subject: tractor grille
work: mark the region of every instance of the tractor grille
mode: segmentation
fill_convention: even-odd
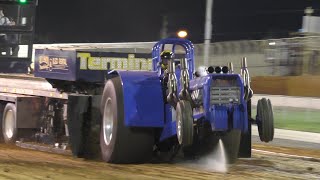
[[[218,105],[225,104],[231,104],[229,103],[238,104],[240,103],[240,88],[235,86],[229,87],[218,87],[212,86],[210,90],[210,103],[211,105],[215,105],[220,104]]]

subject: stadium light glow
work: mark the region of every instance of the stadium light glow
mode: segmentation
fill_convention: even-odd
[[[178,37],[182,38],[186,38],[188,34],[187,31],[183,30],[181,30],[177,33]]]

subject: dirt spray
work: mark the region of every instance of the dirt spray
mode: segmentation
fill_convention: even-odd
[[[224,173],[227,172],[227,159],[223,143],[221,139],[220,138],[218,144],[216,147],[213,152],[206,156],[201,158],[199,161],[200,164],[206,169],[212,171],[220,172]]]

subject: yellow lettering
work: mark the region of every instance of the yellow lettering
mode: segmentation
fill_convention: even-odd
[[[110,62],[110,69],[115,69],[116,67],[116,60],[113,58],[107,58],[107,61]]]
[[[107,67],[108,63],[108,59],[104,57],[102,57],[101,60],[101,65],[102,69],[108,70],[108,65]]]
[[[87,61],[90,56],[91,58],[91,54],[89,53],[79,53],[78,52],[77,57],[80,58],[80,69],[83,70],[87,70],[88,64],[87,66]]]
[[[143,58],[137,58],[136,59],[135,54],[128,54],[128,58],[114,57],[91,57],[91,53],[78,53],[77,56],[80,60],[80,69],[85,70],[89,69],[92,70],[106,70],[113,69],[134,70],[151,70],[152,68],[152,60],[150,57],[149,59]],[[61,63],[59,64],[66,63],[66,59],[62,59],[58,61]],[[108,69],[108,63],[110,63],[110,67]]]
[[[89,57],[88,60],[88,68],[91,70],[107,70],[105,69],[104,69],[101,62],[101,58],[99,57]]]

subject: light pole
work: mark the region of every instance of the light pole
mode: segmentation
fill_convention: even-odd
[[[204,65],[207,65],[208,67],[208,62],[210,51],[210,46],[212,30],[212,14],[213,0],[207,0],[206,3],[206,10],[205,27],[204,45]]]

